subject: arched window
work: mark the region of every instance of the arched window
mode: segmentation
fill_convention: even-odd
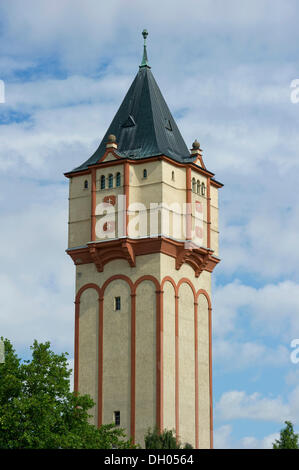
[[[100,181],[100,185],[101,189],[105,189],[105,177],[106,176],[102,175]]]
[[[113,188],[113,175],[111,174],[109,174],[108,179],[108,186],[109,188]]]
[[[121,184],[121,174],[118,172],[116,175],[116,185],[118,188]]]
[[[201,193],[204,197],[206,190],[204,182],[201,184]]]
[[[88,189],[88,182],[86,179],[84,182],[84,189]]]
[[[172,171],[172,181],[176,180],[175,179],[175,173],[176,172]]]
[[[147,178],[147,169],[144,169],[143,172],[143,178]]]
[[[201,181],[197,180],[197,194],[200,194],[200,182]]]
[[[194,177],[192,180],[192,191],[195,192],[196,192],[196,181]]]

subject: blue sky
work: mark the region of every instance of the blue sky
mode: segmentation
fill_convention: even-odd
[[[0,105],[0,260],[0,288],[1,292],[0,333],[13,341],[19,354],[25,357],[35,337],[41,341],[50,340],[55,351],[68,351],[72,363],[74,306],[74,267],[64,252],[67,245],[67,228],[68,182],[62,174],[86,160],[97,147],[137,71],[142,55],[142,29],[148,28],[148,53],[152,71],[189,147],[196,137],[200,141],[206,165],[224,185],[220,195],[220,244],[222,261],[214,273],[213,297],[214,419],[216,447],[237,448],[269,448],[287,418],[299,429],[299,365],[291,362],[291,341],[299,336],[299,256],[298,243],[299,211],[298,207],[299,141],[298,127],[299,105],[291,102],[291,81],[299,77],[298,24],[299,4],[295,1],[243,0],[174,1],[114,0],[100,2],[92,0],[26,1],[12,0],[0,3],[0,78],[5,82],[6,102]]]

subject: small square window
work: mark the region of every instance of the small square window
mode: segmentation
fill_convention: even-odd
[[[114,411],[114,422],[116,426],[119,426],[120,424],[120,411]]]
[[[115,310],[121,310],[121,297],[117,296],[119,297],[115,297]]]

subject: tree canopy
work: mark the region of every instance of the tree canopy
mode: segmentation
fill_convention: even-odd
[[[273,449],[299,449],[299,442],[298,444],[299,435],[294,433],[293,425],[290,421],[285,421],[286,426],[280,432],[280,438],[275,440],[273,444]]]
[[[152,432],[150,428],[145,436],[145,445],[146,449],[180,449],[182,448],[181,442],[177,440],[174,431],[165,429],[160,433],[156,427]],[[187,443],[183,447],[185,449],[192,449],[192,445]]]
[[[111,424],[102,426],[98,428],[89,423],[90,411],[95,404],[89,395],[80,395],[70,391],[70,379],[71,371],[68,366],[67,353],[57,354],[51,351],[49,342],[44,343],[33,342],[31,360],[23,361],[18,357],[10,341],[6,339],[4,342],[5,346],[5,362],[0,364],[0,448],[94,448],[108,449],[113,448],[130,448],[135,447],[126,438],[123,430]]]

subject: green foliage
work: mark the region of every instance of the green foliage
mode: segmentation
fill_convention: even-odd
[[[71,372],[68,367],[66,352],[58,355],[51,351],[49,341],[43,344],[35,341],[32,347],[32,360],[22,362],[17,356],[9,340],[5,340],[5,362],[0,364],[0,448],[101,448],[105,449],[118,448],[124,449],[134,447],[131,442],[126,440],[124,431],[111,424],[102,426],[98,429],[87,421],[90,416],[88,412],[94,405],[93,400],[87,395],[81,395],[70,392],[70,378]]]
[[[145,449],[182,449],[180,441],[177,441],[174,430],[167,430],[165,429],[160,433],[156,427],[154,430],[148,429],[147,433],[145,436]],[[191,449],[193,448],[191,444],[186,443],[183,449]]]
[[[280,431],[280,439],[276,439],[274,444],[273,442],[273,449],[299,449],[299,445],[298,441],[299,437],[298,434],[294,433],[293,425],[290,421],[285,421],[286,426],[285,427],[285,428]]]
[[[193,447],[190,443],[186,443],[185,442],[184,449],[193,449]]]
[[[146,449],[176,449],[180,448],[180,444],[176,442],[176,438],[172,430],[165,430],[160,434],[157,428],[152,433],[150,428],[145,436],[145,445]]]

